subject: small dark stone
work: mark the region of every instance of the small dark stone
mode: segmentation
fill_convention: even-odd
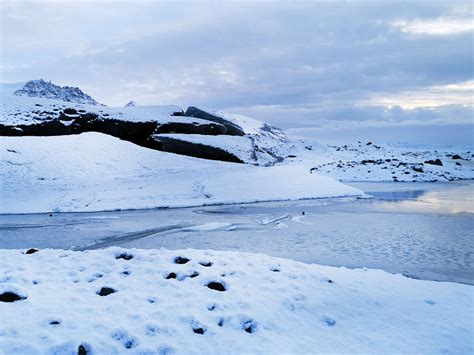
[[[280,268],[276,267],[272,267],[270,270],[273,272],[280,272]]]
[[[127,270],[123,271],[122,270],[121,274],[127,276],[131,274],[131,271]]]
[[[287,158],[296,158],[296,155],[288,155]]]
[[[177,276],[176,273],[172,272],[173,273],[169,273],[166,277],[166,279],[176,279]]]
[[[199,262],[200,265],[205,267],[209,267],[213,265],[213,263],[209,261],[205,262]]]
[[[218,322],[218,326],[221,327],[224,325],[224,319],[222,318],[220,318]]]
[[[194,278],[200,275],[199,274],[197,271],[195,271],[190,275],[189,276],[190,278]]]
[[[52,213],[49,213],[49,217],[52,217]]]
[[[367,142],[366,144],[367,146],[372,145],[372,142]]]
[[[424,172],[422,167],[417,166],[413,166],[413,168],[412,168],[415,172],[422,173]]]
[[[174,260],[174,262],[177,264],[185,264],[190,261],[190,259],[183,257],[178,256],[178,258],[177,256]]]
[[[82,345],[79,345],[77,353],[79,355],[87,355],[88,353],[88,352],[85,347],[81,344]]]
[[[35,248],[32,248],[28,250],[24,253],[27,254],[33,254],[39,251],[39,250]]]
[[[251,334],[252,333],[256,330],[256,324],[251,320],[247,321],[242,324],[242,327],[246,332]]]
[[[218,282],[213,282],[215,281],[208,283],[206,286],[211,289],[214,290],[222,292],[227,290],[226,289],[225,287],[222,283]]]
[[[57,320],[53,320],[48,323],[51,325],[58,325],[62,322],[58,320]]]
[[[440,159],[436,159],[434,160],[428,160],[423,163],[428,164],[440,166],[443,166],[442,161]]]
[[[1,294],[0,295],[0,302],[7,302],[9,303],[18,301],[26,299],[26,297],[23,297],[13,292],[10,292],[8,291]]]
[[[460,166],[462,166],[462,164],[458,162],[456,162],[455,165]]]
[[[116,292],[116,290],[112,288],[108,287],[102,287],[98,293],[96,293],[100,296],[107,296],[111,294]]]
[[[129,260],[133,259],[134,256],[130,254],[126,253],[123,253],[116,255],[116,259],[123,259],[128,261]]]
[[[193,328],[193,331],[194,333],[203,335],[205,332],[205,330],[201,327],[197,328]]]
[[[453,161],[454,160],[458,160],[463,158],[459,155],[457,154],[456,154],[452,156]]]
[[[326,325],[331,327],[335,325],[336,323],[336,321],[328,317],[326,317],[325,316],[324,321],[326,324]]]
[[[305,211],[302,211],[302,215],[305,215]]]
[[[77,111],[73,108],[68,108],[64,110],[64,113],[67,114],[77,114]]]

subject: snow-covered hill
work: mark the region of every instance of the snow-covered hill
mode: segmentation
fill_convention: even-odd
[[[362,191],[340,183],[333,179],[312,174],[306,166],[290,165],[286,164],[266,167],[198,159],[149,149],[100,133],[90,132],[77,135],[46,137],[3,137],[0,160],[0,179],[2,186],[0,213],[20,213],[58,211],[90,211],[207,205],[211,204],[268,201],[364,195]]]
[[[18,250],[0,250],[0,299],[15,302],[0,302],[0,352],[11,354],[109,354],[122,353],[145,354],[233,353],[240,354],[308,354],[312,353],[351,354],[358,353],[393,354],[467,354],[473,352],[472,303],[473,286],[452,283],[416,280],[378,270],[335,268],[303,263],[257,254],[190,250],[130,250],[114,248],[82,252],[47,249],[28,254]]]
[[[180,107],[171,105],[163,106],[138,106],[131,102],[124,107],[114,108],[101,106],[78,89],[64,88],[40,80],[29,82],[14,94],[2,94],[0,109],[0,136],[50,136],[76,134],[93,131],[104,133],[148,148],[207,159],[261,165],[272,165],[284,159],[287,140],[285,134],[277,128],[262,122],[243,116],[204,111],[191,106],[185,111]],[[230,137],[243,137],[238,142],[243,145],[228,144]],[[166,134],[180,134],[171,140]],[[249,148],[251,154],[241,154]]]
[[[78,87],[71,87],[67,86],[61,87],[50,82],[47,82],[42,79],[37,80],[29,80],[22,88],[15,91],[13,95],[20,96],[25,96],[60,100],[73,103],[93,105],[102,105],[96,101],[90,96],[81,91]]]

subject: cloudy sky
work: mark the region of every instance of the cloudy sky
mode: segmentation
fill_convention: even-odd
[[[42,78],[61,85],[78,86],[98,100],[108,105],[121,106],[132,99],[142,104],[177,104],[185,107],[192,105],[246,114],[282,126],[292,135],[327,140],[363,139],[448,144],[474,144],[473,97],[474,9],[470,1],[252,1],[160,1],[90,1],[30,2],[1,0],[1,82],[20,82],[35,78]]]

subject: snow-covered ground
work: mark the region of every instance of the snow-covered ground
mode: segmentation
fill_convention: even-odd
[[[307,168],[296,164],[265,167],[205,160],[147,149],[107,135],[91,132],[78,135],[43,137],[2,137],[2,149],[0,163],[0,179],[2,183],[2,202],[0,206],[0,213],[27,213],[57,211],[91,211],[164,207],[175,207],[230,203],[352,196],[364,195],[361,191],[330,178],[311,174]]]
[[[418,147],[378,145],[370,142],[339,146],[323,145],[312,142],[297,141],[292,144],[290,161],[310,165],[313,173],[332,177],[342,181],[377,181],[420,182],[449,181],[474,179],[474,150],[470,148],[447,148],[441,149],[433,147],[423,149]]]
[[[122,249],[114,248],[103,250],[80,252],[47,249],[28,255],[19,250],[0,250],[0,300],[22,298],[14,302],[0,302],[0,350],[10,353],[76,353],[80,350],[93,354],[112,353],[274,353],[444,353],[473,353],[472,300],[474,287],[460,284],[415,280],[377,270],[335,268],[307,264],[256,254],[187,250],[178,251]]]

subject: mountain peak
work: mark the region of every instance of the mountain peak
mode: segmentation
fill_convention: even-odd
[[[137,103],[135,101],[131,101],[127,103],[124,107],[133,107],[137,106]]]
[[[54,84],[50,81],[46,81],[42,79],[37,80],[30,80],[20,89],[15,91],[13,95],[20,96],[26,96],[60,100],[70,102],[92,105],[104,105],[97,102],[90,96],[81,91],[78,87],[72,87],[66,86],[62,87]]]

